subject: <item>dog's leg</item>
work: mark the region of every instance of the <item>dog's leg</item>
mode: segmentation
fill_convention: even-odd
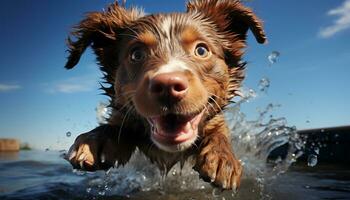
[[[79,135],[76,139],[73,145],[71,146],[66,158],[73,166],[74,168],[79,169],[90,171],[98,170],[102,169],[105,170],[111,167],[115,166],[116,162],[119,164],[125,164],[130,158],[135,149],[135,145],[133,144],[132,140],[127,137],[128,134],[122,133],[118,136],[119,127],[106,124],[107,125],[102,125],[94,129],[89,132]]]
[[[220,187],[224,189],[231,189],[236,190],[240,184],[240,180],[242,172],[242,168],[240,163],[235,157],[232,151],[232,147],[229,140],[229,130],[224,119],[223,115],[218,115],[212,119],[204,126],[203,133],[203,137],[200,144],[198,154],[196,158],[196,163],[194,169],[199,172],[200,176],[206,181],[211,182],[215,185]]]

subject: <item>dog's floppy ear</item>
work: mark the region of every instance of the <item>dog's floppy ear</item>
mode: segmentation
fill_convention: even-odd
[[[116,2],[109,6],[107,11],[103,12],[94,12],[88,13],[86,17],[79,24],[74,27],[70,37],[69,36],[67,40],[68,50],[69,54],[67,62],[65,66],[66,69],[70,69],[74,67],[79,61],[81,56],[90,44],[95,52],[99,58],[103,53],[103,46],[111,41],[116,40],[118,30],[120,30],[124,28],[133,21],[140,17],[143,14],[136,9],[125,10],[127,9],[119,6],[117,2]],[[70,38],[73,37],[77,40],[74,41]]]
[[[263,29],[261,20],[248,8],[243,5],[237,0],[190,0],[187,5],[187,12],[195,12],[205,16],[206,18],[210,18],[212,20],[216,23],[217,27],[221,31],[233,34],[241,41],[245,41],[248,29],[252,31],[258,43],[262,43],[266,42],[266,37]]]

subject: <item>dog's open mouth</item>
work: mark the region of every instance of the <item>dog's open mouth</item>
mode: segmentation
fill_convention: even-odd
[[[172,114],[168,114],[149,118],[149,122],[152,128],[152,136],[151,134],[152,139],[159,143],[163,145],[175,145],[183,143],[187,141],[194,141],[198,134],[198,126],[202,118],[204,111],[199,112],[201,113],[189,114],[191,115]]]

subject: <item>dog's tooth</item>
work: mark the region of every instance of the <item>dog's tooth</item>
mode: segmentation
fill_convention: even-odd
[[[191,127],[191,123],[187,123],[184,129],[186,133],[190,131]]]
[[[156,132],[157,130],[158,132],[162,129],[161,128],[159,123],[155,123],[154,127]]]
[[[198,123],[194,122],[192,123],[191,124],[192,130],[194,130],[195,131],[198,127]]]
[[[195,123],[191,123],[191,126],[192,130],[195,130],[196,126],[195,128]]]

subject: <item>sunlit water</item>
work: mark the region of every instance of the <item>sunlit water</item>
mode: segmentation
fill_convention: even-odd
[[[17,154],[0,154],[0,199],[140,199],[273,199],[291,199],[350,198],[350,170],[339,169],[339,166],[326,167],[317,165],[317,157],[319,153],[319,148],[316,144],[310,149],[305,149],[305,140],[299,137],[295,127],[289,127],[285,118],[273,118],[270,114],[271,110],[279,107],[278,105],[268,104],[265,109],[259,112],[259,116],[254,120],[247,120],[244,114],[240,112],[240,106],[258,95],[251,89],[243,90],[244,98],[235,104],[229,107],[225,113],[232,133],[232,145],[235,153],[244,167],[244,174],[239,192],[227,191],[222,191],[199,179],[198,173],[192,170],[191,162],[187,162],[182,170],[178,164],[166,175],[162,173],[142,155],[137,152],[126,166],[115,169],[111,169],[106,172],[102,171],[91,173],[73,170],[69,164],[62,157],[65,151],[56,152],[48,149],[44,151],[28,151]],[[283,145],[288,145],[288,151],[285,155],[273,159],[269,159],[270,152]],[[304,153],[308,154],[307,162],[291,168],[294,162]],[[263,81],[260,91],[266,91],[270,85]],[[104,113],[102,106],[96,112]],[[70,137],[71,133],[67,131],[66,136]]]

